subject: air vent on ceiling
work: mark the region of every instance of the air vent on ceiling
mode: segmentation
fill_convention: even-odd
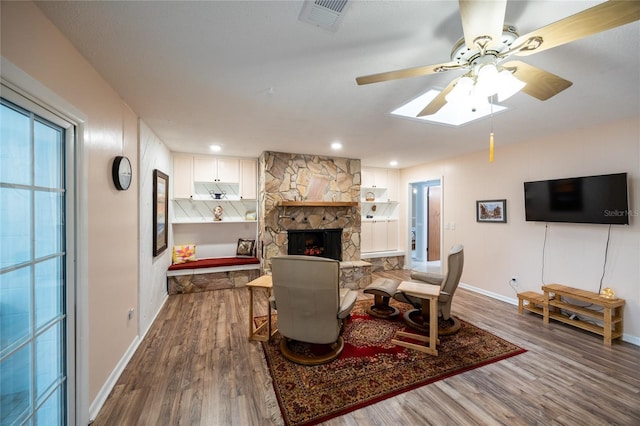
[[[346,7],[349,0],[305,0],[304,4],[300,13],[299,20],[331,31],[336,31],[343,18]]]

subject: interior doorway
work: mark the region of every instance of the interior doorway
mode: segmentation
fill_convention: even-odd
[[[411,232],[410,236],[411,254],[411,269],[433,272],[440,272],[441,248],[441,214],[442,194],[441,179],[411,183]]]

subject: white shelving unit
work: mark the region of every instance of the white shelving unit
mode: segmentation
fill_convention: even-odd
[[[399,180],[398,170],[393,169],[371,168],[362,168],[361,205],[361,253],[397,252],[398,248],[398,207],[399,203],[397,199]]]
[[[187,199],[173,200],[173,219],[172,223],[205,223],[214,222],[213,210],[217,205],[223,208],[222,221],[215,221],[215,223],[234,222],[257,222],[252,219],[247,220],[247,215],[256,214],[256,200],[211,199],[203,196],[196,199]]]
[[[224,256],[232,256],[239,238],[257,238],[257,159],[225,158],[209,156],[195,156],[187,154],[173,154],[173,192],[171,220],[175,244],[195,244],[206,253]],[[222,220],[215,221],[213,211],[218,205],[223,209]]]

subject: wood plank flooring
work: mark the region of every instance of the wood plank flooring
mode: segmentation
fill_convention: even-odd
[[[459,288],[453,301],[453,314],[526,349],[526,353],[419,388],[324,423],[332,425],[640,425],[640,347],[616,340],[611,348],[604,345],[600,336],[554,322],[545,327],[540,316],[530,313],[518,315],[516,306]],[[260,342],[248,341],[248,289],[241,288],[170,296],[92,425],[154,425],[262,425],[283,424],[278,409],[267,402],[275,399]],[[256,315],[266,314],[266,299],[260,294],[256,301]],[[391,271],[374,275],[407,279],[408,271]]]

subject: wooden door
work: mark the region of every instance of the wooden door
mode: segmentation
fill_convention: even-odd
[[[441,239],[440,231],[441,215],[441,186],[430,186],[428,189],[428,222],[427,261],[433,261],[440,260],[441,255],[440,251]]]

